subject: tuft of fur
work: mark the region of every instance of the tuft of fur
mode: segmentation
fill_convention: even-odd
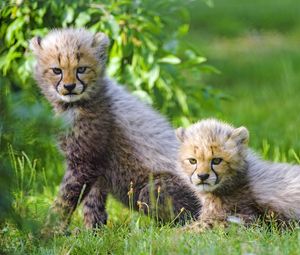
[[[194,217],[200,210],[200,203],[192,191],[190,184],[180,177],[176,157],[178,145],[174,132],[165,119],[152,109],[140,101],[105,75],[105,64],[109,40],[103,33],[93,34],[84,29],[58,29],[52,31],[44,38],[32,38],[31,47],[37,59],[35,77],[43,93],[53,106],[56,112],[64,117],[71,126],[70,131],[61,139],[61,147],[66,157],[67,169],[61,185],[58,197],[53,207],[53,211],[57,214],[66,227],[81,195],[84,203],[84,218],[86,227],[94,227],[106,223],[107,217],[105,206],[107,194],[111,194],[127,206],[132,199],[134,208],[139,209],[137,202],[141,205],[148,204],[150,209],[154,206],[151,199],[151,189],[158,197],[154,202],[159,204],[158,210],[162,219],[169,219],[174,215],[178,215],[183,207]],[[73,93],[69,93],[64,87],[69,84],[74,84]],[[169,212],[168,203],[173,204],[173,211]],[[57,68],[61,69],[61,74],[57,74]],[[188,216],[184,212],[180,218]],[[143,210],[148,213],[146,205]],[[153,181],[149,184],[151,177]]]
[[[212,222],[225,222],[228,216],[235,214],[243,218],[246,222],[251,221],[259,216],[265,216],[273,212],[280,220],[295,219],[300,219],[300,166],[296,165],[269,162],[263,160],[258,156],[248,147],[249,133],[245,127],[236,128],[226,123],[213,119],[206,119],[198,122],[186,129],[180,128],[177,132],[177,136],[181,143],[179,155],[179,160],[184,172],[190,179],[201,200],[203,205],[200,217],[200,223],[197,224],[205,227],[213,225]],[[207,178],[203,179],[205,173]]]
[[[300,220],[300,165],[294,165],[286,163],[276,163],[262,160],[261,158],[251,151],[250,150],[246,160],[249,162],[249,168],[247,178],[250,184],[253,195],[258,203],[264,208],[270,209],[272,211],[281,214],[287,219]]]

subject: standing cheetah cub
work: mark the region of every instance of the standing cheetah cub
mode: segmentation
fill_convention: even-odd
[[[214,119],[209,119],[198,122],[186,129],[180,128],[177,131],[177,137],[181,142],[179,158],[184,173],[189,177],[190,181],[194,186],[202,202],[203,206],[197,226],[204,229],[217,223],[226,224],[228,216],[235,215],[239,216],[247,222],[250,222],[258,216],[262,216],[266,213],[273,212],[282,220],[291,219],[300,219],[300,166],[288,164],[267,162],[263,160],[252,151],[248,146],[249,135],[248,131],[245,127],[235,128],[227,124]]]
[[[58,231],[64,230],[68,225],[71,215],[82,198],[85,224],[89,229],[106,223],[107,217],[105,206],[108,192],[126,205],[132,200],[136,209],[140,209],[136,202],[140,201],[139,205],[149,204],[143,208],[145,212],[153,207],[150,197],[150,190],[159,191],[159,198],[155,199],[155,205],[159,203],[158,214],[163,219],[170,219],[172,215],[178,215],[183,209],[194,217],[200,209],[199,201],[192,191],[189,183],[179,176],[176,158],[178,143],[172,129],[165,119],[148,106],[143,103],[105,75],[105,66],[109,41],[106,35],[99,33],[94,34],[84,29],[60,29],[52,31],[43,38],[36,37],[31,40],[30,46],[37,59],[35,74],[36,79],[43,93],[53,106],[57,114],[66,119],[70,125],[70,130],[61,138],[61,147],[66,157],[67,167],[60,189],[59,194],[54,204],[51,215],[55,215],[53,226],[57,225]],[[151,175],[154,187],[148,183]],[[173,211],[169,212],[170,204],[173,204]],[[182,213],[181,218],[185,218],[188,214]]]

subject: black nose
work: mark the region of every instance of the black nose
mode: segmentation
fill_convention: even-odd
[[[203,181],[207,180],[209,178],[209,174],[199,174],[197,175],[200,180]]]
[[[70,92],[75,88],[76,84],[74,83],[72,84],[66,84],[65,83],[64,88]]]

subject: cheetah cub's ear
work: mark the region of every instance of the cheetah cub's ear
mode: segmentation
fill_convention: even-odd
[[[180,127],[178,128],[177,128],[175,132],[176,134],[177,139],[181,142],[184,142],[186,134],[185,136],[185,129],[181,127]]]
[[[37,36],[35,37],[34,37],[30,40],[29,45],[31,51],[36,55],[38,55],[42,49],[41,42],[42,38],[38,36]]]
[[[109,39],[107,35],[101,32],[99,32],[95,34],[93,39],[92,46],[95,47],[100,46],[108,48],[106,47],[108,47],[110,43]]]
[[[96,48],[96,51],[98,55],[100,60],[105,61],[107,57],[107,50],[109,46],[110,42],[110,41],[107,35],[103,33],[99,32],[95,34],[91,45],[94,48]]]
[[[229,138],[233,140],[239,145],[247,145],[249,141],[249,131],[244,127],[240,127],[238,128],[237,128],[233,131],[231,137]]]

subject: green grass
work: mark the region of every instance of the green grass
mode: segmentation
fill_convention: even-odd
[[[158,228],[151,225],[146,227],[133,226],[129,225],[123,226],[104,228],[95,234],[89,231],[84,231],[75,237],[57,237],[47,243],[43,241],[28,238],[27,236],[19,236],[14,233],[11,245],[14,245],[15,254],[118,254],[298,254],[300,249],[299,238],[299,231],[296,230],[282,233],[261,228],[253,228],[246,230],[240,228],[232,227],[225,232],[217,229],[202,235],[189,233],[179,233],[175,230],[166,227],[162,228]],[[8,228],[7,231],[12,231]],[[10,240],[5,241],[10,242]]]
[[[72,223],[70,227],[71,236],[55,236],[50,239],[41,239],[39,233],[50,205],[57,191],[50,188],[46,181],[47,177],[36,169],[35,160],[30,160],[24,152],[21,156],[12,156],[12,161],[16,175],[14,197],[14,207],[22,219],[19,229],[11,220],[2,225],[0,232],[0,254],[104,254],[233,254],[298,254],[300,250],[300,231],[297,225],[290,229],[285,230],[279,229],[275,226],[257,225],[247,228],[233,224],[227,229],[216,228],[203,234],[184,232],[177,226],[166,225],[160,226],[155,220],[126,208],[110,197],[107,205],[109,216],[108,224],[95,232],[85,230],[83,226],[81,208],[74,214]],[[35,180],[45,178],[42,192],[36,184]],[[266,144],[263,148],[269,148]],[[279,152],[278,156],[283,156]]]
[[[222,72],[218,75],[210,75],[205,78],[206,83],[228,95],[230,100],[222,101],[217,111],[203,112],[202,116],[207,117],[213,116],[222,118],[238,126],[243,124],[249,128],[251,135],[251,146],[263,154],[265,158],[277,161],[299,162],[296,156],[300,154],[299,128],[300,124],[300,105],[298,101],[300,90],[300,77],[299,73],[300,59],[299,45],[300,27],[299,5],[297,0],[279,1],[266,0],[262,1],[215,0],[215,8],[209,8],[197,0],[192,7],[192,32],[188,40],[209,59],[210,63]],[[61,159],[41,159],[39,154],[35,156],[38,160],[36,165],[34,158],[28,158],[25,153],[11,152],[15,176],[12,194],[14,201],[13,206],[23,220],[19,230],[13,221],[7,221],[0,226],[0,254],[150,254],[300,254],[300,232],[298,228],[280,231],[273,227],[269,228],[256,226],[246,229],[233,225],[227,230],[215,229],[204,234],[181,233],[178,228],[167,226],[160,227],[152,220],[130,211],[111,198],[108,203],[109,221],[107,225],[96,233],[83,230],[81,210],[77,210],[73,218],[71,230],[78,227],[82,230],[78,235],[58,236],[49,240],[40,240],[37,234],[57,191],[62,166]],[[58,165],[56,169],[44,171],[42,161],[48,166]],[[52,152],[54,146],[48,145]]]
[[[276,229],[276,227],[256,226],[246,229],[241,226],[233,225],[228,229],[214,229],[204,234],[197,234],[182,232],[179,227],[163,226],[158,226],[155,221],[141,214],[129,210],[113,199],[109,198],[107,207],[110,218],[108,224],[95,232],[87,231],[83,228],[81,210],[76,210],[70,230],[74,233],[70,236],[56,236],[51,239],[40,239],[38,234],[52,199],[57,191],[49,188],[45,181],[42,193],[35,184],[35,178],[42,179],[43,173],[39,173],[35,166],[35,161],[29,159],[24,153],[20,156],[11,158],[14,166],[17,185],[14,192],[14,206],[23,219],[22,227],[20,231],[12,222],[8,222],[2,226],[0,233],[0,254],[76,254],[275,254],[297,254],[300,250],[300,231],[296,228],[284,231]],[[25,174],[29,174],[31,178],[24,178]]]

